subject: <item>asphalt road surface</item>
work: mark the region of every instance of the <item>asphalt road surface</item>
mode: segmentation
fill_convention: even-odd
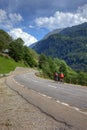
[[[35,75],[33,71],[29,72],[31,73],[21,74],[14,76],[14,80],[20,84],[23,85],[28,88],[38,92],[42,94],[46,95],[53,98],[54,99],[64,104],[77,109],[81,111],[82,112],[87,113],[87,87],[83,87],[75,85],[70,84],[60,83],[50,80],[45,80],[47,79],[40,78],[36,76]]]

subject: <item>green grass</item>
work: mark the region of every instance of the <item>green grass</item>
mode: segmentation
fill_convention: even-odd
[[[2,56],[0,56],[0,74],[10,73],[8,72],[12,71],[17,67],[24,67],[26,66],[20,63],[15,62],[13,59]]]

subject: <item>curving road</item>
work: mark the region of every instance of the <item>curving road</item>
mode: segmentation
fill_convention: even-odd
[[[58,101],[63,103],[64,104],[69,105],[71,107],[76,107],[74,108],[78,109],[83,112],[87,113],[87,87],[83,87],[69,84],[64,84],[55,82],[51,80],[41,79],[43,78],[36,77],[33,71],[29,72],[31,73],[21,74],[14,76],[15,81],[16,81],[22,85],[24,85],[24,86],[43,94],[53,98]]]

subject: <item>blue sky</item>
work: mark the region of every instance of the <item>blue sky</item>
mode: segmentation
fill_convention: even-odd
[[[0,0],[0,29],[2,29],[8,32],[12,37],[16,39],[16,38],[21,37],[24,41],[26,45],[29,45],[41,39],[49,32],[55,29],[61,28],[70,27],[74,25],[77,25],[82,23],[87,22],[87,0]]]

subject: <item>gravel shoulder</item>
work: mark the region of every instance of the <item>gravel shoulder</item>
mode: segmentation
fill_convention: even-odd
[[[37,108],[31,104],[29,103],[25,100],[17,93],[12,90],[7,86],[6,86],[5,82],[5,78],[0,78],[0,130],[64,130],[64,126],[60,123],[56,121],[50,117],[43,113]],[[17,72],[18,74],[18,71]]]

